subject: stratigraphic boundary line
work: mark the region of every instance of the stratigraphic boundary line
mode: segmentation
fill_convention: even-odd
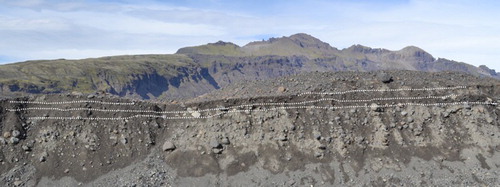
[[[197,112],[206,112],[223,110],[227,110],[236,108],[240,108],[258,106],[263,106],[286,105],[301,105],[305,104],[316,103],[326,101],[334,101],[340,103],[356,103],[378,101],[403,100],[412,100],[435,99],[445,99],[454,97],[457,95],[451,94],[452,95],[438,96],[410,97],[403,97],[381,98],[377,98],[361,100],[346,100],[331,98],[324,98],[315,100],[299,102],[289,103],[280,102],[282,103],[260,103],[248,104],[228,107],[208,108],[210,109],[197,110]],[[111,109],[83,108],[68,108],[68,109],[48,107],[31,107],[29,108],[5,109],[10,112],[15,112],[33,110],[59,111],[65,112],[76,111],[86,111],[109,112],[113,112],[136,113],[144,113],[167,114],[174,114],[191,113],[192,111],[183,110],[181,111],[165,111],[143,110],[133,110]]]
[[[369,90],[371,89],[365,90],[367,89],[359,90],[351,90],[335,92],[308,92],[297,94],[297,96],[308,95],[342,95],[350,93],[363,92],[386,92],[409,91],[426,91],[445,90],[449,90],[464,89],[468,86],[457,86],[455,87],[447,87],[425,88],[415,88],[393,89],[375,89]],[[89,100],[78,100],[76,101],[67,101],[53,102],[31,101],[9,101],[9,103],[28,104],[52,105],[72,104],[83,103],[94,103],[106,105],[134,105],[138,103],[134,102],[108,102]]]
[[[182,116],[169,116],[163,115],[141,114],[125,117],[114,117],[110,118],[102,117],[54,117],[50,116],[44,117],[28,117],[28,119],[35,120],[123,120],[137,118],[151,118],[176,119],[206,119],[216,117],[224,114],[242,112],[265,112],[273,110],[302,109],[320,109],[331,110],[346,109],[369,108],[375,107],[366,105],[362,106],[358,105],[344,106],[324,106],[304,105],[305,104],[316,103],[326,101],[334,101],[340,103],[363,103],[368,104],[368,102],[379,101],[404,100],[444,99],[456,97],[458,95],[452,94],[451,95],[439,96],[411,97],[401,97],[379,98],[356,100],[347,100],[331,98],[325,98],[314,100],[290,103],[259,103],[249,104],[227,107],[210,108],[201,110],[191,111],[186,110],[178,111],[164,111],[142,110],[101,109],[91,108],[70,108],[66,109],[60,108],[38,107],[11,109],[6,110],[12,112],[35,110],[47,110],[68,112],[73,111],[87,111],[110,112],[137,113],[170,114],[182,114],[198,112],[200,115]],[[420,88],[388,89],[360,90],[352,90],[336,92],[308,92],[299,94],[296,96],[309,95],[341,95],[360,92],[390,92],[413,91],[424,91],[447,90],[465,89],[467,86],[458,86],[454,87]],[[404,106],[443,106],[471,104],[476,105],[498,105],[498,103],[486,102],[472,102],[465,101],[461,102],[439,103],[404,103],[377,105],[376,108],[386,108]],[[109,102],[86,100],[80,100],[78,101],[52,102],[24,101],[10,101],[10,103],[32,104],[51,105],[63,105],[79,103],[95,103],[105,105],[135,105],[135,102]],[[239,109],[247,107],[253,107],[256,106],[276,106],[271,108],[255,109]],[[201,112],[210,112],[213,111],[219,111],[211,115],[201,115]],[[294,106],[296,105],[301,105],[303,106]]]
[[[87,103],[94,103],[106,105],[134,105],[138,103],[132,102],[108,102],[89,100],[79,100],[77,101],[71,101],[53,102],[49,102],[31,101],[9,101],[9,103],[27,104],[31,104],[50,105],[59,105],[68,104]]]
[[[307,95],[341,95],[350,93],[363,92],[390,92],[409,91],[427,91],[446,90],[466,89],[468,87],[466,86],[457,86],[455,87],[447,87],[427,88],[412,88],[392,89],[385,89],[359,90],[353,90],[334,92],[307,92],[299,94],[298,95],[298,96]]]
[[[279,107],[264,109],[233,110],[229,111],[221,112],[211,115],[196,117],[192,116],[174,117],[168,117],[164,115],[137,115],[126,117],[107,118],[99,117],[42,117],[28,117],[28,119],[33,120],[124,120],[136,118],[162,118],[167,120],[182,119],[207,119],[216,117],[224,114],[242,112],[265,112],[275,110],[300,109],[322,109],[327,110],[350,109],[357,109],[362,108],[371,109],[375,106],[364,106],[355,105],[351,106],[339,106],[337,107],[333,106],[329,107],[313,106],[297,106]],[[484,102],[470,102],[465,101],[465,102],[438,103],[403,103],[393,104],[379,105],[375,107],[380,108],[389,108],[407,106],[423,106],[427,107],[434,106],[442,106],[465,105],[467,104],[472,105],[498,105],[498,103]]]

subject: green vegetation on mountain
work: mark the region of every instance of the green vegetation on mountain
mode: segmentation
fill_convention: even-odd
[[[243,49],[248,55],[257,56],[269,55],[290,56],[305,56],[312,59],[317,58],[327,57],[337,55],[338,50],[332,47],[328,44],[321,41],[309,35],[305,34],[296,34],[289,37],[277,38],[272,38],[267,41],[257,42],[252,42],[244,46]]]
[[[236,56],[242,56],[246,55],[244,53],[238,45],[232,43],[220,41],[215,43],[210,43],[206,45],[197,46],[193,47],[188,47],[182,48],[177,51],[177,54],[196,54],[215,55]]]
[[[176,67],[186,67],[194,64],[191,59],[183,55],[131,55],[129,56],[121,56],[94,58],[79,60],[54,60],[30,61],[0,66],[0,83],[9,86],[15,90],[39,92],[38,91],[49,93],[51,92],[76,91],[86,93],[95,92],[96,90],[109,91],[113,87],[119,87],[129,84],[139,76],[155,73],[161,76],[170,77],[176,76],[179,73]]]
[[[272,38],[266,41],[260,41],[252,42],[242,47],[232,43],[220,41],[215,43],[211,43],[199,46],[182,48],[178,50],[177,54],[196,54],[213,55],[236,56],[265,56],[269,55],[284,56],[305,56],[311,58],[320,58],[337,54],[338,50],[323,42],[318,39],[306,34],[296,34],[289,37],[276,38]]]
[[[417,47],[410,46],[397,51],[392,51],[384,49],[376,49],[360,45],[354,45],[348,48],[339,50],[318,39],[306,34],[296,34],[289,37],[273,38],[266,41],[253,42],[241,47],[235,44],[221,41],[200,46],[180,48],[174,55],[132,55],[96,58],[77,60],[50,60],[30,61],[4,65],[0,65],[0,95],[9,95],[19,93],[49,93],[74,92],[91,93],[97,91],[103,91],[118,95],[149,99],[154,98],[160,99],[177,98],[203,94],[235,82],[248,80],[265,79],[313,71],[364,71],[387,70],[407,70],[436,72],[443,71],[458,71],[480,76],[492,77],[499,79],[500,75],[485,66],[477,67],[464,63],[443,59],[435,59],[432,55]]]

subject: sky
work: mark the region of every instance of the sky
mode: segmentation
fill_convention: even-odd
[[[375,48],[385,48],[391,50],[398,50],[411,45],[420,47],[435,56],[472,64],[476,66],[484,65],[500,71],[500,10],[500,1],[492,0],[296,0],[255,0],[251,1],[233,0],[137,0],[0,0],[0,64],[39,59],[77,59],[106,56],[132,54],[172,54],[182,47],[200,45],[221,40],[235,43],[242,46],[249,42],[274,37],[288,36],[297,33],[307,33],[340,49],[359,44]]]

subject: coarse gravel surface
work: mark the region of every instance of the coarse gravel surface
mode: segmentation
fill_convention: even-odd
[[[238,83],[197,98],[166,103],[126,100],[103,94],[88,96],[77,94],[36,95],[18,98],[5,98],[0,101],[0,186],[312,186],[500,186],[500,122],[499,118],[500,80],[486,79],[458,73],[429,73],[406,71],[375,72],[309,73],[269,80]],[[76,119],[52,119],[52,117],[72,117]],[[130,118],[135,115],[151,115]],[[112,104],[108,103],[133,103],[129,104]],[[337,94],[318,94],[330,92]]]

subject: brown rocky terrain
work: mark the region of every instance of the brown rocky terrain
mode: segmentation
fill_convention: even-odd
[[[499,109],[500,81],[489,78],[482,78],[460,73],[432,73],[408,71],[389,71],[385,72],[350,72],[328,73],[313,72],[263,81],[238,82],[200,97],[165,103],[137,100],[128,100],[104,93],[84,95],[78,93],[38,95],[0,100],[0,186],[256,186],[448,186],[494,186],[500,184],[500,130]]]

